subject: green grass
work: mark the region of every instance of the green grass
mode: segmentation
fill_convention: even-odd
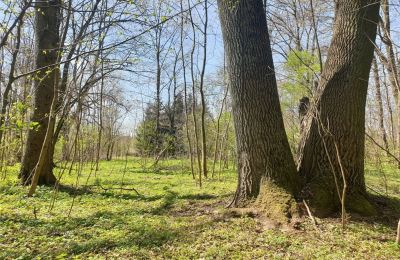
[[[33,198],[26,198],[27,188],[19,186],[17,180],[17,166],[10,168],[5,178],[0,181],[0,259],[30,259],[34,258],[49,259],[91,259],[196,259],[200,258],[213,259],[251,259],[263,257],[269,259],[346,259],[350,258],[363,259],[400,259],[400,247],[394,243],[395,236],[394,219],[391,215],[378,217],[371,219],[351,219],[343,234],[339,219],[319,219],[321,231],[316,231],[306,218],[300,225],[299,229],[283,231],[265,229],[262,220],[256,217],[236,216],[228,213],[225,209],[236,187],[236,174],[228,171],[222,174],[221,180],[207,180],[202,188],[197,187],[189,172],[181,170],[188,166],[178,160],[163,161],[159,171],[144,170],[139,159],[131,158],[125,166],[125,161],[101,162],[100,168],[95,177],[93,171],[85,189],[86,180],[91,171],[89,164],[84,168],[78,179],[76,172],[64,174],[62,181],[65,186],[56,194],[52,188],[40,187]],[[387,187],[394,204],[398,205],[400,177],[396,170],[386,166],[385,170]],[[381,173],[377,173],[371,168],[367,168],[367,179],[370,188],[382,193],[386,192],[382,185]],[[139,196],[131,188],[137,189]],[[50,209],[53,199],[55,205]],[[77,182],[79,188],[74,188]]]

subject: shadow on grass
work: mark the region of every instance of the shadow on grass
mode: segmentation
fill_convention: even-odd
[[[151,202],[156,201],[162,199],[164,200],[165,208],[167,208],[167,205],[172,205],[176,199],[183,200],[209,200],[218,198],[222,198],[227,196],[231,196],[231,194],[224,195],[218,196],[211,194],[204,193],[198,194],[187,194],[181,195],[174,191],[169,190],[178,185],[173,185],[165,186],[164,189],[166,191],[165,195],[160,195],[162,194],[152,196],[140,195],[132,192],[128,193],[126,191],[116,188],[112,190],[103,190],[99,187],[86,187],[82,186],[77,188],[72,186],[60,185],[59,190],[60,192],[64,192],[71,196],[90,195],[97,195],[109,198],[128,200],[142,201]]]
[[[120,189],[116,188],[111,189],[107,187],[102,189],[102,187],[98,186],[86,186],[88,187],[82,186],[76,187],[65,185],[59,185],[59,192],[64,192],[71,196],[94,195],[102,196],[108,198],[112,198],[128,200],[142,200],[151,202],[158,200],[162,198],[162,196],[152,196],[148,197],[143,195],[139,195],[135,193],[127,193]]]
[[[32,254],[31,257],[43,256],[43,254],[53,256],[63,253],[71,256],[81,254],[101,254],[116,248],[125,248],[136,251],[142,249],[157,250],[165,244],[170,243],[176,240],[188,240],[195,239],[195,235],[188,235],[195,233],[187,231],[194,230],[198,230],[208,227],[210,230],[215,223],[208,220],[198,222],[196,225],[169,225],[169,220],[163,217],[150,217],[146,218],[146,214],[136,212],[132,212],[132,209],[126,209],[115,212],[107,211],[100,211],[86,217],[70,218],[51,220],[31,220],[20,217],[16,219],[12,216],[1,216],[0,221],[11,221],[20,223],[22,228],[26,230],[30,230],[30,239],[36,236],[46,236],[49,242],[57,238],[57,241],[62,241],[64,236],[67,243],[62,246],[56,245],[46,252],[39,250]],[[151,212],[162,215],[168,211],[177,197],[176,193],[171,192],[167,192],[161,205]],[[70,234],[74,234],[74,239],[70,240]],[[143,215],[145,218],[139,218],[138,215]]]
[[[96,193],[89,187],[82,186],[76,187],[71,186],[62,184],[61,183],[58,187],[58,191],[66,193],[71,196],[84,195],[91,195]]]
[[[75,219],[80,223],[76,228],[84,227],[83,223],[89,223],[93,226],[99,226],[102,228],[113,230],[113,234],[117,233],[119,235],[109,235],[97,236],[93,234],[88,234],[89,238],[81,242],[74,242],[69,246],[68,251],[69,254],[80,254],[88,252],[93,253],[100,253],[118,247],[123,247],[130,248],[134,247],[143,248],[157,248],[169,241],[176,239],[181,232],[161,223],[149,222],[145,219],[127,223],[127,214],[129,219],[130,210],[119,212],[99,212],[86,219]],[[124,228],[120,228],[122,224]]]
[[[210,200],[220,198],[224,198],[232,196],[231,193],[224,195],[216,196],[216,195],[204,193],[200,194],[191,194],[179,195],[179,193],[172,191],[168,189],[164,195],[143,196],[139,196],[135,194],[130,194],[114,192],[101,192],[98,194],[108,198],[114,198],[127,200],[131,200],[151,202],[163,199],[164,203],[164,209],[170,208],[177,199],[182,200],[200,200],[198,201]]]
[[[191,194],[183,195],[179,196],[179,199],[188,200],[207,200],[214,199],[218,198],[218,196],[210,194],[202,193],[204,194]]]
[[[160,246],[166,242],[177,237],[180,231],[173,229],[161,222],[149,222],[145,219],[131,219],[139,214],[132,212],[134,210],[128,209],[116,212],[106,211],[100,211],[86,217],[55,219],[57,220],[37,220],[16,215],[6,215],[0,216],[0,222],[5,223],[10,222],[17,223],[23,228],[31,231],[31,236],[40,235],[46,235],[50,241],[53,237],[62,237],[68,233],[79,234],[76,241],[72,241],[65,249],[69,254],[79,254],[87,252],[97,252],[123,246],[133,246],[155,248]],[[96,230],[102,230],[104,236],[97,236]],[[162,210],[170,204],[167,202],[158,210]],[[109,230],[111,232],[109,237],[108,235]],[[116,232],[118,236],[113,236]]]
[[[172,208],[173,204],[175,203],[178,198],[178,193],[168,190],[166,190],[166,193],[162,200],[161,204],[157,207],[151,210],[150,213],[154,215],[161,215],[165,213],[167,211]]]
[[[118,191],[100,191],[102,192],[98,192],[97,194],[106,198],[111,198],[127,200],[143,201],[150,202],[156,201],[161,199],[165,196],[161,195],[147,196],[142,195],[140,196],[136,194],[128,193],[122,193]]]
[[[388,196],[380,195],[372,195],[370,194],[371,199],[374,203],[378,211],[379,215],[371,218],[372,221],[389,227],[392,228],[396,228],[399,220],[400,210],[400,199],[398,198]],[[368,223],[368,218],[367,221]]]
[[[356,222],[368,224],[378,224],[386,227],[392,229],[397,229],[397,225],[399,220],[400,210],[400,198],[393,197],[384,195],[378,195],[369,193],[370,202],[374,205],[378,215],[370,216],[361,216],[355,213],[351,213],[351,221]],[[340,218],[340,216],[336,215],[334,217]]]
[[[154,217],[151,222],[147,218],[133,222],[126,223],[125,214],[129,214],[129,210],[115,213],[111,212],[99,212],[93,215],[87,220],[80,219],[80,221],[90,222],[95,226],[101,225],[100,219],[107,219],[112,223],[109,223],[110,229],[114,225],[124,223],[125,227],[122,229],[124,233],[117,237],[109,236],[96,236],[94,235],[82,243],[72,242],[68,249],[68,254],[99,253],[103,253],[114,248],[127,248],[131,249],[136,247],[138,249],[158,250],[162,246],[167,243],[173,243],[176,239],[190,241],[196,239],[195,232],[189,232],[191,231],[207,229],[212,229],[214,225],[218,224],[214,221],[209,219],[197,222],[193,225],[185,225],[181,226],[169,225],[167,221],[154,222]],[[168,192],[165,197],[163,203],[158,207],[151,212],[153,213],[166,213],[176,199],[176,194],[172,192]],[[83,226],[80,225],[75,228],[78,229]]]
[[[68,254],[74,255],[88,253],[104,253],[112,250],[115,248],[126,248],[131,250],[136,248],[139,252],[140,249],[157,250],[165,244],[172,243],[176,240],[182,241],[183,240],[193,240],[196,238],[191,231],[205,229],[203,228],[211,229],[215,223],[211,221],[205,221],[189,227],[185,226],[177,227],[173,227],[165,224],[156,226],[144,223],[140,223],[126,228],[127,234],[118,238],[108,237],[94,237],[89,239],[82,243],[73,242],[68,249]]]

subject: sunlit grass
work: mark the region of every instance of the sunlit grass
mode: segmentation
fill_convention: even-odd
[[[157,169],[153,169],[151,159],[146,162],[137,158],[129,158],[127,162],[123,159],[110,162],[101,162],[98,173],[92,170],[92,165],[86,164],[78,179],[76,169],[70,174],[65,170],[62,180],[63,186],[58,193],[52,187],[40,187],[33,198],[26,198],[27,188],[18,185],[17,174],[18,166],[10,167],[6,176],[0,183],[0,259],[63,258],[101,259],[108,258],[149,259],[159,258],[170,259],[205,258],[225,259],[229,258],[246,259],[263,257],[268,258],[313,258],[336,259],[354,258],[379,259],[393,259],[400,258],[400,248],[394,243],[395,231],[393,226],[378,218],[365,221],[350,221],[347,230],[343,233],[340,224],[340,220],[334,219],[321,220],[321,232],[315,230],[307,219],[298,230],[287,231],[265,230],[257,218],[245,217],[235,217],[225,213],[225,208],[232,196],[236,186],[236,174],[229,169],[218,178],[206,180],[201,189],[192,178],[187,161],[177,160],[162,161]],[[398,198],[399,177],[396,170],[388,167],[386,179],[390,195]],[[382,191],[380,176],[371,169],[367,169],[368,185]],[[139,196],[133,189],[138,190]]]

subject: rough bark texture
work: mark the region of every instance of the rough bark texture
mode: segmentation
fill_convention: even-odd
[[[300,146],[299,171],[306,183],[303,196],[310,200],[310,204],[316,214],[322,216],[337,212],[341,206],[341,195],[344,183],[342,177],[344,175],[347,185],[346,208],[350,211],[368,215],[375,213],[374,207],[368,201],[364,177],[364,157],[365,109],[369,76],[374,50],[374,43],[379,15],[379,1],[371,0],[356,0],[352,1],[342,0],[336,2],[336,16],[332,41],[314,102],[308,115],[308,124]]]
[[[294,162],[285,132],[279,100],[266,19],[262,0],[219,0],[218,3],[227,60],[227,67],[229,78],[237,145],[238,167],[238,185],[233,204],[235,206],[248,206],[250,201],[256,201],[258,207],[263,208],[274,217],[278,217],[284,214],[290,218],[290,209],[294,203],[293,196],[298,189],[298,179]]]
[[[36,167],[48,126],[50,109],[54,94],[54,86],[58,81],[59,73],[58,66],[53,66],[57,61],[59,45],[59,2],[55,0],[49,1],[41,1],[36,3],[35,7],[36,11],[35,18],[36,50],[36,69],[45,68],[35,74],[34,89],[34,109],[31,116],[31,122],[35,122],[39,123],[38,127],[34,129],[29,129],[20,173],[21,180],[25,184],[30,184],[35,167]],[[48,157],[45,164],[38,181],[38,185],[47,184],[51,184],[55,183],[56,179],[52,171],[51,161]]]

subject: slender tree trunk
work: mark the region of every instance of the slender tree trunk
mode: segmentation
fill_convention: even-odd
[[[46,147],[44,143],[50,120],[51,108],[55,93],[56,84],[58,84],[59,72],[58,66],[50,66],[57,63],[58,59],[59,41],[59,20],[60,4],[59,0],[38,1],[35,5],[36,12],[35,16],[36,52],[36,68],[39,69],[47,66],[51,67],[39,71],[35,76],[34,91],[34,109],[31,116],[31,122],[36,122],[40,125],[36,128],[28,131],[24,154],[21,167],[20,176],[23,184],[29,184],[31,181],[43,147],[48,149],[49,145],[52,141],[52,137],[48,137]],[[37,184],[54,184],[56,179],[53,173],[49,156],[46,156],[43,160],[41,170],[38,177]]]
[[[390,129],[390,134],[391,142],[393,145],[393,147],[396,147],[395,129],[394,118],[393,113],[391,96],[389,93],[389,88],[387,83],[385,70],[382,71],[384,76],[383,84],[385,92],[386,103],[387,109],[389,115]]]
[[[219,165],[219,174],[221,173],[223,168],[222,161],[224,157],[227,157],[227,155],[229,152],[228,145],[229,147],[228,137],[229,139],[229,131],[231,123],[232,117],[232,113],[230,112],[228,120],[226,123],[223,136],[222,139],[219,151],[219,159],[218,157]],[[224,155],[224,152],[225,153],[227,154]]]
[[[104,81],[104,76],[102,76],[100,89],[99,106],[99,116],[98,137],[97,141],[96,150],[96,168],[95,166],[96,173],[99,169],[99,163],[102,155],[101,155],[103,128],[103,101]],[[104,64],[102,60],[101,63],[102,70],[101,74],[103,74],[104,68]]]
[[[196,87],[195,70],[194,57],[197,43],[196,40],[196,27],[193,18],[192,11],[190,3],[190,0],[188,0],[188,2],[189,14],[192,28],[193,36],[193,40],[191,54],[191,61],[190,65],[192,82],[192,108],[191,108],[193,124],[194,138],[194,142],[197,160],[199,186],[201,187],[202,185],[202,163],[200,151],[198,132],[198,123],[196,111],[197,106],[196,97],[196,90],[195,85]]]
[[[208,37],[207,33],[208,25],[208,1],[206,0],[204,2],[205,15],[204,30],[203,53],[203,60],[201,73],[200,80],[200,86],[199,86],[201,102],[201,134],[202,140],[201,138],[202,146],[202,169],[204,177],[206,178],[208,177],[207,162],[207,144],[206,135],[207,137],[206,130],[206,105],[204,89],[204,80],[206,68],[207,60],[207,41]]]
[[[184,95],[185,118],[186,137],[188,142],[188,149],[190,160],[191,173],[194,180],[195,178],[196,180],[194,169],[194,162],[192,144],[190,135],[189,130],[189,114],[187,92],[186,66],[184,48],[184,17],[182,14],[181,21],[180,41],[181,53],[181,57],[183,73]],[[183,0],[181,0],[180,3],[181,12],[183,12]]]
[[[280,105],[266,18],[262,0],[219,0],[218,3],[227,60],[227,64],[236,136],[238,167],[238,185],[232,206],[248,206],[251,201],[256,200],[256,206],[263,210],[277,221],[285,221],[293,212],[295,203],[294,196],[298,190],[298,177],[284,127]]]
[[[217,160],[218,150],[219,143],[220,139],[220,125],[221,119],[224,109],[228,92],[228,85],[227,87],[225,83],[224,86],[225,88],[224,93],[225,91],[221,106],[218,116],[217,121],[216,132],[215,137],[214,154],[212,168],[212,178],[214,178],[215,174],[215,168]],[[224,84],[225,82],[225,65],[224,67]]]
[[[389,78],[392,88],[393,93],[395,98],[397,114],[397,121],[396,129],[397,133],[396,135],[397,155],[400,159],[400,101],[399,97],[400,89],[399,75],[397,65],[394,49],[393,42],[391,36],[391,24],[390,19],[389,0],[382,0],[383,19],[383,23],[381,23],[383,34],[382,42],[384,43],[387,57],[383,59],[386,66],[389,74]],[[397,165],[400,167],[400,164]]]
[[[17,30],[16,41],[15,46],[15,50],[13,51],[12,58],[10,66],[10,70],[7,84],[4,91],[2,99],[2,103],[0,115],[0,146],[4,148],[3,135],[5,126],[6,114],[8,106],[9,106],[10,92],[12,89],[13,84],[15,80],[14,74],[15,72],[17,61],[21,43],[21,32],[23,25],[23,20],[22,20],[18,23]]]
[[[79,44],[82,43],[82,39],[87,31],[88,27],[92,24],[92,21],[101,1],[102,0],[96,0],[88,18],[82,26],[76,36],[76,38],[74,33],[74,38],[71,45],[68,53],[65,58],[65,63],[63,64],[61,82],[60,81],[58,100],[56,106],[56,111],[63,110],[58,117],[58,122],[55,128],[54,136],[50,154],[53,167],[54,165],[54,154],[55,146],[59,138],[59,134],[64,126],[68,113],[70,109],[70,95],[67,95],[67,90],[68,84],[70,77],[70,69],[72,62],[72,58],[74,54],[79,53]],[[68,1],[67,15],[65,20],[63,37],[62,42],[64,47],[64,43],[67,36],[71,18],[72,10],[72,0]],[[64,107],[62,110],[61,108],[64,103]]]
[[[314,32],[314,37],[317,49],[318,56],[320,69],[321,73],[323,69],[323,64],[322,55],[319,38],[318,35],[318,31],[317,24],[315,19],[315,15],[314,8],[313,0],[310,0],[310,4],[312,20],[312,25]]]
[[[172,93],[173,100],[171,105],[171,90],[170,85],[168,89],[168,115],[170,126],[170,130],[174,141],[170,141],[169,143],[171,154],[172,156],[176,156],[178,152],[178,150],[177,152],[178,146],[176,142],[177,138],[176,114],[177,90],[178,85],[177,82],[177,67],[179,59],[180,51],[176,53],[176,55],[174,61],[172,79],[173,83],[172,81],[173,86]]]
[[[379,15],[379,1],[371,0],[356,0],[352,1],[338,0],[336,6],[336,16],[332,41],[316,95],[316,99],[308,115],[308,123],[300,146],[299,171],[306,183],[303,196],[310,200],[310,205],[317,215],[324,216],[341,210],[342,194],[344,184],[347,184],[346,207],[351,211],[366,215],[375,213],[374,207],[370,204],[367,198],[364,175],[365,109],[369,76],[374,50],[374,43]],[[346,179],[341,179],[343,174]]]
[[[104,45],[104,37],[99,38],[99,53],[98,55],[100,59],[100,70],[101,79],[100,83],[99,104],[99,118],[98,137],[96,151],[96,161],[95,176],[99,168],[99,163],[101,155],[102,138],[103,132],[103,106],[104,84],[104,55],[102,49]],[[100,24],[100,28],[102,27],[103,21],[101,21]],[[105,4],[105,9],[107,9],[107,1]]]
[[[161,37],[162,29],[160,28],[156,28],[156,66],[157,64],[156,73],[156,131],[157,135],[158,135],[160,127],[160,123],[161,103],[161,69],[162,71],[161,64]],[[157,140],[158,144],[159,140]]]
[[[381,92],[381,88],[378,65],[376,59],[374,59],[373,62],[373,71],[375,83],[375,95],[378,111],[379,124],[379,128],[381,133],[382,139],[384,143],[384,147],[387,151],[389,148],[384,122],[384,114],[382,96]]]

